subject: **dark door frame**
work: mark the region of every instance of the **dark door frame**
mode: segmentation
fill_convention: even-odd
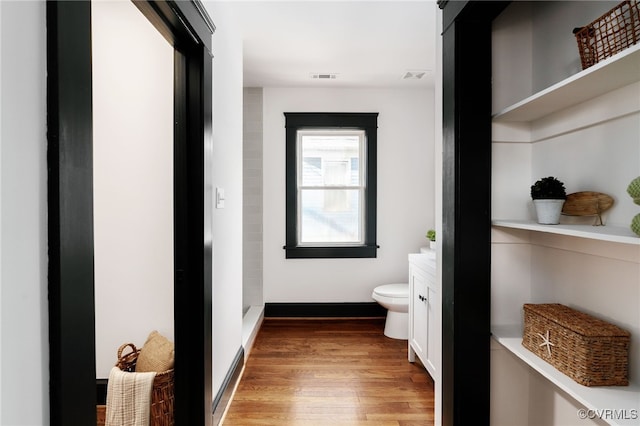
[[[95,329],[93,211],[92,88],[91,55],[91,5],[89,1],[47,1],[47,86],[49,289],[50,425],[96,424]],[[207,425],[211,423],[212,305],[211,212],[212,121],[212,69],[211,36],[215,28],[199,0],[185,1],[135,1],[134,3],[175,49],[174,210],[174,310],[176,355],[175,372],[175,419],[177,425]]]
[[[491,292],[491,121],[491,30],[493,19],[501,13],[509,2],[491,1],[453,1],[439,0],[443,21],[443,193],[442,286],[442,426],[490,425],[490,334]]]

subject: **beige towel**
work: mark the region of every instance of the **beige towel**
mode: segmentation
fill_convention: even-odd
[[[136,373],[123,372],[118,367],[112,367],[108,381],[107,396],[106,419],[105,426],[148,426],[149,424],[152,389],[156,372]]]

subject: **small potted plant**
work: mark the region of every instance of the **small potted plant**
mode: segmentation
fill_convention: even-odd
[[[436,238],[436,234],[435,230],[431,229],[429,229],[426,234],[426,238],[430,241],[430,248],[431,250],[435,250],[436,248],[436,242],[435,244]]]
[[[566,191],[563,182],[552,176],[540,179],[531,186],[531,197],[535,206],[539,224],[558,224],[563,205],[566,199]]]

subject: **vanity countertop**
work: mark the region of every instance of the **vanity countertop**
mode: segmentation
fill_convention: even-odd
[[[435,271],[436,263],[436,252],[429,250],[430,251],[419,253],[411,253],[408,255],[409,263],[413,265],[422,269],[427,269]]]

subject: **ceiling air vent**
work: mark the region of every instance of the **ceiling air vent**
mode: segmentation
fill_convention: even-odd
[[[421,79],[426,75],[428,71],[424,70],[421,70],[417,71],[407,71],[402,75],[402,79],[405,80],[419,80]]]
[[[315,74],[311,74],[311,78],[316,79],[336,79],[336,76],[338,75],[331,73],[313,73]]]

